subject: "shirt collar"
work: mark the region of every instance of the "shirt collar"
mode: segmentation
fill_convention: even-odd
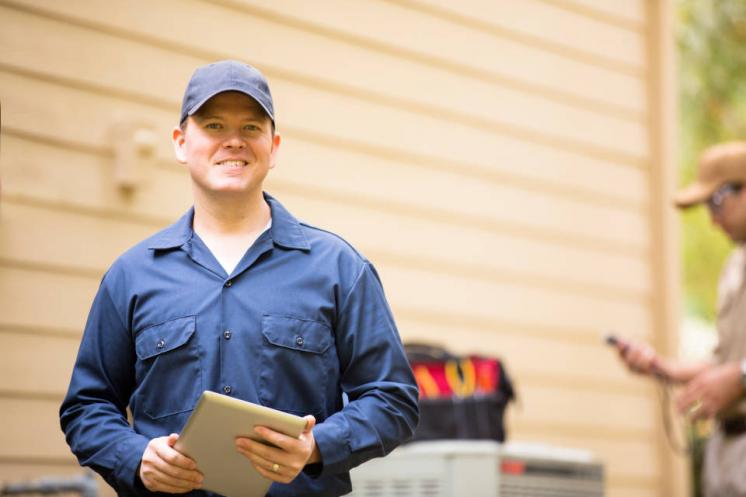
[[[265,192],[264,197],[271,209],[272,225],[270,229],[271,235],[274,243],[287,248],[309,251],[311,247],[303,231],[300,223],[281,203]]]
[[[147,248],[157,250],[163,250],[180,247],[192,238],[193,233],[192,226],[192,222],[194,214],[194,209],[192,206],[177,222],[157,233],[151,238]]]
[[[264,197],[270,206],[272,222],[270,232],[274,243],[287,248],[307,251],[311,248],[298,220],[284,208],[281,203],[265,192]],[[149,249],[164,250],[180,247],[192,238],[193,233],[192,224],[194,213],[193,206],[175,223],[153,236],[148,246]]]

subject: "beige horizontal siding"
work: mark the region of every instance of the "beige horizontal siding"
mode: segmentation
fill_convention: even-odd
[[[651,392],[644,388],[645,383],[627,374],[614,363],[612,350],[598,350],[602,334],[586,333],[577,329],[569,329],[562,332],[508,322],[494,323],[490,326],[467,322],[456,324],[445,322],[437,323],[437,315],[430,320],[402,311],[397,314],[397,322],[401,331],[411,340],[437,343],[459,352],[488,354],[501,357],[506,361],[508,370],[520,384],[524,379],[540,384],[562,384],[593,391],[634,394],[645,398]],[[645,337],[640,329],[632,336]]]
[[[405,317],[399,320],[399,328],[411,341],[427,338],[432,342],[444,344],[457,351],[493,354],[506,358],[509,371],[516,381],[520,393],[524,385],[565,387],[569,385],[589,393],[616,394],[644,398],[650,395],[647,384],[639,379],[619,374],[619,370],[611,367],[607,355],[595,353],[594,344],[581,341],[550,339],[523,334],[512,328],[497,328],[480,332],[467,325],[458,328],[459,344],[453,338],[453,328],[449,328],[450,336],[439,332],[447,328],[428,326],[431,331],[429,337],[422,337],[417,332],[426,328],[421,322]],[[69,333],[30,333],[22,328],[10,325],[0,327],[0,342],[9,356],[1,368],[0,392],[16,395],[60,396],[66,389],[80,337],[80,329],[71,329]],[[622,425],[606,429],[612,432],[616,430],[628,431],[634,427]],[[465,346],[465,343],[485,345],[479,347],[475,345]],[[531,408],[523,404],[523,409]],[[535,360],[526,360],[530,356]]]
[[[658,418],[638,417],[630,417],[629,412],[650,412],[656,407],[655,398],[631,394],[606,393],[578,390],[569,385],[565,387],[537,386],[524,385],[521,390],[522,406],[518,406],[513,414],[516,418],[520,417],[520,422],[533,424],[534,426],[545,423],[555,427],[560,426],[574,427],[578,430],[585,429],[601,434],[604,430],[623,429],[650,433],[657,422]],[[618,405],[626,405],[626,409],[618,409]],[[547,413],[552,413],[549,420]],[[646,471],[643,467],[638,471]],[[559,429],[558,434],[563,432]]]
[[[606,494],[609,497],[648,497],[657,496],[660,494],[654,489],[660,486],[660,480],[648,480],[640,482],[633,482],[637,484],[630,484],[625,481],[620,482],[614,478],[610,482],[607,478],[607,486],[608,490]]]
[[[106,148],[110,142],[110,127],[122,116],[146,115],[164,135],[170,127],[171,114],[155,108],[102,95],[93,95],[80,90],[61,86],[9,72],[0,71],[0,85],[11,91],[5,105],[8,110],[7,126],[24,132],[51,135],[57,140],[79,143],[100,150]],[[545,195],[531,194],[515,189],[505,189],[493,184],[489,192],[492,200],[488,211],[483,204],[470,202],[459,204],[458,197],[454,198],[453,206],[471,209],[470,215],[490,218],[513,225],[516,230],[547,231],[550,236],[562,238],[564,234],[579,238],[584,243],[596,241],[608,243],[603,244],[605,250],[621,250],[625,248],[645,248],[647,241],[646,228],[642,212],[628,213],[623,210],[568,200],[551,200]],[[448,128],[441,123],[433,131],[429,144],[447,142],[454,154],[459,147],[480,148],[473,133],[466,133],[452,141],[445,136],[457,130],[455,126]],[[371,107],[363,110],[358,119],[371,119],[382,118],[384,122],[408,122],[393,109]],[[52,102],[78,109],[77,114],[84,119],[88,127],[71,126],[65,117],[66,111],[32,97],[35,93],[48,95]],[[49,116],[48,127],[39,130],[35,116]],[[491,205],[526,205],[525,209],[496,209]],[[165,139],[158,143],[164,157],[171,147]],[[353,127],[357,118],[351,117],[347,123],[340,122],[328,127],[341,126]],[[617,226],[614,230],[603,229],[610,224]],[[492,142],[483,140],[481,149]],[[420,122],[417,127],[427,126],[428,122]],[[469,196],[469,191],[464,190],[464,195]],[[441,148],[447,156],[448,151]]]
[[[37,395],[52,395],[57,398],[66,391],[79,343],[78,337],[56,336],[40,336],[19,331],[15,332],[0,330],[0,348],[4,354],[4,359],[0,364],[0,392],[12,395],[22,395],[32,392]]]
[[[644,117],[644,80],[638,76],[631,76],[555,54],[543,47],[538,48],[431,16],[424,16],[401,6],[379,2],[326,2],[327,8],[306,10],[301,2],[270,4],[265,2],[229,3],[233,8],[206,5],[202,2],[178,2],[160,2],[156,4],[135,3],[106,6],[91,0],[76,0],[65,10],[52,2],[21,2],[25,8],[109,33],[135,38],[157,46],[190,48],[198,55],[244,57],[242,32],[247,22],[252,24],[252,61],[263,66],[307,74],[314,79],[368,86],[373,91],[400,92],[407,87],[407,72],[391,71],[406,63],[421,69],[434,68],[521,91],[565,102],[570,99],[577,105],[603,109],[633,118]],[[197,29],[210,34],[211,45],[224,51],[221,55],[197,40],[191,41],[183,37],[183,28]],[[158,20],[169,15],[174,23],[165,26]],[[146,18],[137,14],[146,8],[152,15]],[[291,43],[276,44],[278,37],[287,38]],[[291,42],[301,34],[304,42],[299,45]],[[418,94],[404,93],[406,99],[418,98]],[[395,67],[381,66],[381,62],[395,63]],[[337,54],[341,54],[345,63],[338,64]],[[360,57],[351,57],[355,50],[361,50]],[[379,16],[387,21],[371,22]],[[359,75],[360,79],[350,80],[350,75]],[[334,24],[344,18],[346,25]],[[576,85],[579,80],[589,84]]]
[[[0,323],[1,327],[39,328],[54,333],[69,334],[73,329],[80,335],[93,298],[98,287],[98,281],[87,275],[77,275],[63,274],[52,271],[45,271],[44,267],[25,268],[2,261],[0,265]]]
[[[370,19],[367,12],[352,4],[336,1],[329,11],[305,12],[299,1],[291,0],[270,7],[257,1],[222,2],[229,5],[240,5],[248,13],[271,16],[270,8],[279,21],[318,30],[327,34],[394,51],[413,59],[424,58],[436,64],[451,66],[454,71],[470,73],[475,69],[485,74],[505,78],[504,84],[514,84],[526,91],[539,94],[546,93],[582,105],[602,102],[610,105],[607,109],[615,109],[629,116],[644,112],[641,79],[554,53],[552,44],[536,46],[528,40],[515,37],[515,31],[494,26],[465,21],[463,16],[445,15],[443,10],[433,9],[433,2],[361,2],[365,9],[374,3],[376,7],[371,13],[374,17]],[[609,83],[620,92],[615,96],[605,95],[590,83],[588,92],[582,93],[579,86],[570,83],[577,78],[592,83]],[[493,5],[503,14],[506,6]]]
[[[601,252],[560,247],[553,250],[545,244],[454,224],[445,226],[432,219],[412,218],[376,209],[374,204],[367,208],[338,202],[333,199],[311,200],[278,186],[277,191],[315,224],[331,225],[357,244],[363,253],[424,270],[449,274],[453,272],[462,273],[481,280],[507,283],[518,280],[543,288],[579,296],[595,296],[644,306],[648,296],[644,277],[645,267],[632,258],[610,256]],[[44,264],[65,265],[87,271],[102,272],[122,251],[159,228],[162,217],[147,217],[147,211],[140,220],[126,220],[127,209],[114,210],[115,217],[102,206],[91,210],[78,210],[68,207],[72,201],[55,204],[25,192],[7,191],[3,226],[0,231],[5,237],[0,256]],[[341,219],[328,215],[329,211],[343,206],[350,215]],[[170,206],[166,210],[174,219],[184,211]],[[54,232],[58,232],[54,246],[43,243]],[[600,276],[594,268],[606,267],[609,271]],[[85,249],[92,246],[97,248],[95,254],[86,254]],[[159,204],[149,206],[149,212],[158,212]],[[371,226],[382,226],[379,232],[371,232]],[[366,219],[365,224],[355,220],[355,216]],[[392,247],[390,239],[397,239],[397,247]],[[57,206],[57,212],[48,212],[53,205]],[[473,243],[464,244],[463,239]]]
[[[554,284],[539,285],[529,280],[500,277],[499,269],[495,269],[494,276],[476,278],[472,275],[453,274],[441,265],[439,259],[461,254],[459,247],[468,238],[456,230],[449,232],[444,225],[440,231],[440,246],[435,238],[431,243],[420,233],[424,243],[410,255],[382,247],[381,262],[394,287],[390,292],[402,306],[425,309],[434,304],[441,314],[455,313],[476,320],[506,319],[527,325],[548,326],[554,323],[572,322],[579,330],[601,330],[615,326],[630,330],[650,328],[650,318],[642,299],[621,300],[614,294],[604,296],[591,289],[569,293],[561,284],[561,278]],[[100,261],[92,268],[100,272],[120,253],[131,244],[153,231],[141,225],[87,217],[60,217],[58,223],[53,215],[46,217],[25,209],[14,209],[12,202],[4,215],[11,219],[6,228],[9,232],[2,254],[9,259],[44,265],[76,267],[76,262],[94,245]],[[367,230],[349,216],[350,224],[344,225],[328,214],[329,219],[319,219],[334,228],[347,228],[348,238],[364,247],[369,246],[362,239]],[[36,214],[37,223],[17,234],[12,228],[26,225],[23,215]],[[297,202],[311,212],[314,201],[296,200],[289,194],[287,204],[292,208]],[[61,229],[55,237],[58,241],[52,246],[43,243],[58,226],[75,226],[71,229]],[[396,239],[398,226],[394,224],[391,238],[386,236],[386,228],[379,232],[379,236],[389,240]],[[431,249],[441,249],[446,240],[455,245],[449,251],[427,253]],[[359,212],[376,226],[376,213]],[[27,248],[32,241],[38,247],[29,252]],[[395,218],[384,218],[380,221],[398,223]],[[542,308],[541,316],[532,311],[537,308]],[[319,217],[330,209],[319,209]],[[471,239],[479,246],[479,239],[472,235]],[[417,292],[419,285],[430,290]],[[42,255],[33,258],[34,251]],[[457,257],[451,264],[459,264]],[[82,274],[89,274],[87,266]]]
[[[648,28],[650,23],[647,18],[646,4],[646,0],[628,0],[624,1],[610,0],[540,0],[545,2],[550,3],[558,7],[568,9],[590,17],[596,17],[606,22],[614,24],[615,23],[632,30],[642,30]]]
[[[359,141],[344,141],[330,135],[283,125],[283,133],[288,139],[283,149],[283,156],[298,147],[312,146],[318,149],[331,149],[336,154],[353,154],[355,164],[365,160],[370,161],[382,159],[407,164],[422,171],[449,171],[465,177],[483,180],[554,195],[562,195],[603,204],[645,208],[647,194],[645,190],[646,172],[616,164],[554,149],[503,138],[496,138],[499,148],[497,155],[469,163],[464,160],[447,160],[430,152],[420,153],[407,153],[388,146],[375,146]],[[159,150],[169,162],[173,161],[168,143],[164,137],[159,143]],[[19,133],[16,129],[8,128],[5,133]],[[69,142],[62,144],[68,146],[83,145]],[[36,80],[40,77],[37,72],[32,78]],[[330,177],[328,181],[337,181],[336,177]],[[27,132],[34,133],[29,124]],[[601,169],[605,173],[600,177]],[[294,173],[303,172],[305,168]]]
[[[515,283],[477,280],[461,275],[451,275],[395,264],[395,261],[383,261],[378,266],[388,286],[388,293],[398,308],[416,313],[427,313],[430,308],[439,318],[495,328],[505,323],[554,331],[558,339],[563,336],[564,327],[559,327],[556,323],[574,323],[574,330],[589,336],[597,336],[612,324],[623,330],[650,330],[650,311],[638,304],[621,302],[590,295],[566,295],[555,290],[538,288],[521,282]],[[28,264],[3,261],[0,267],[4,280],[0,285],[0,292],[7,295],[7,301],[0,304],[0,308],[9,307],[0,319],[9,324],[24,324],[28,318],[35,325],[46,327],[62,326],[73,328],[82,324],[82,316],[68,322],[55,324],[55,316],[43,315],[52,311],[46,302],[41,315],[34,312],[40,307],[33,297],[34,293],[46,294],[62,306],[62,301],[69,299],[73,301],[87,294],[93,297],[99,278],[88,273],[68,271],[62,272],[52,265]],[[60,282],[39,289],[31,282],[40,278],[44,280],[43,270],[55,274],[49,278]],[[87,305],[79,304],[76,309],[70,309],[66,314],[75,315],[75,311],[87,310]]]
[[[0,458],[16,457],[22,460],[36,460],[46,462],[60,462],[69,461],[72,457],[59,427],[59,419],[57,413],[61,399],[57,400],[17,398],[0,398],[0,413],[3,429],[0,433]]]
[[[17,483],[35,480],[42,475],[47,476],[52,475],[62,477],[78,476],[84,472],[72,458],[66,463],[56,463],[49,464],[28,462],[24,464],[0,464],[0,481]]]
[[[581,388],[571,387],[561,379],[537,381],[529,375],[514,377],[520,401],[520,418],[516,421],[516,425],[538,427],[544,424],[544,432],[548,429],[558,430],[556,434],[578,433],[584,430],[602,438],[615,438],[620,434],[651,433],[657,420],[648,418],[624,419],[627,414],[614,408],[615,404],[623,401],[633,409],[644,409],[649,407],[649,391],[639,383],[636,389],[628,388],[602,391],[598,384],[589,384]],[[21,332],[1,331],[0,341],[14,356],[2,370],[7,373],[0,382],[0,391],[5,396],[22,400],[47,400],[60,402],[65,392],[77,351],[78,336],[42,337]],[[551,421],[546,420],[544,411],[549,403],[552,407],[554,415]],[[25,361],[38,362],[32,367]],[[51,368],[44,360],[52,360]],[[564,369],[561,376],[569,377]]]
[[[37,41],[38,45],[30,47],[27,43],[19,42],[14,47],[12,42],[22,37],[9,37],[8,44],[12,46],[13,50],[8,50],[8,54],[18,54],[7,62],[16,67],[31,59],[33,54],[49,58],[52,63],[45,65],[46,73],[54,74],[60,78],[74,78],[81,84],[96,85],[95,88],[100,88],[104,91],[115,92],[130,80],[131,84],[127,91],[132,98],[143,97],[146,93],[149,100],[158,99],[149,95],[156,94],[161,95],[169,93],[169,88],[164,88],[165,82],[175,77],[167,78],[153,77],[153,75],[160,76],[161,71],[170,74],[184,73],[184,78],[186,78],[195,61],[191,59],[188,65],[179,70],[174,67],[152,67],[153,71],[145,70],[134,73],[126,70],[127,66],[117,57],[112,57],[112,51],[119,51],[131,54],[133,60],[139,60],[145,63],[149,60],[160,60],[163,56],[172,54],[159,53],[150,49],[144,54],[140,45],[140,50],[135,50],[141,43],[129,43],[119,47],[107,48],[112,43],[85,43],[85,37],[81,37],[81,30],[69,29],[70,33],[66,33],[61,39],[70,45],[61,50],[57,39],[50,40],[41,35],[34,39],[41,40],[49,40],[46,45],[41,41]],[[112,61],[108,62],[98,62],[107,67],[89,67],[75,68],[71,61],[60,59],[59,54],[77,54],[83,51],[97,50],[101,53],[92,53],[91,56],[98,61]],[[527,157],[523,160],[532,167],[536,167],[544,161],[531,160],[530,148],[536,148],[535,143],[530,147],[524,147],[520,154],[530,153]],[[34,20],[43,26],[45,32],[53,25],[57,25],[58,31],[61,25],[52,21],[41,20]],[[172,104],[164,102],[162,103],[169,108],[176,107],[181,89],[178,85],[178,90],[174,92]],[[502,152],[497,156],[509,159],[520,155]],[[504,139],[498,138],[501,151],[506,148]],[[109,10],[109,6],[104,6],[97,2],[93,4],[101,9],[105,8]],[[119,20],[121,16],[111,16],[111,20]],[[96,37],[101,33],[92,32],[89,36]],[[607,88],[608,84],[592,85]],[[584,159],[581,157],[573,157],[575,161]],[[189,47],[184,47],[183,52],[189,52]],[[94,73],[93,77],[87,77],[87,73]],[[18,25],[24,25],[23,21],[19,19]],[[350,73],[355,75],[355,80],[359,79],[356,73]],[[95,9],[86,9],[86,12],[93,10],[95,15]],[[561,175],[561,169],[554,174]],[[107,81],[99,81],[102,76]],[[606,168],[614,165],[607,163]],[[164,66],[159,61],[158,66]],[[173,69],[173,71],[166,71],[166,69]],[[361,79],[367,81],[369,77]],[[54,66],[59,65],[59,70]],[[569,157],[566,162],[571,162]],[[181,79],[179,79],[179,85],[181,85]],[[515,145],[508,150],[514,149]],[[133,77],[138,78],[133,81]],[[641,191],[638,187],[637,192]]]
[[[323,81],[303,79],[302,75],[266,69],[273,82],[273,92],[278,102],[277,116],[328,116],[319,124],[339,123],[335,134],[350,138],[376,138],[387,143],[405,142],[421,149],[433,139],[455,143],[465,140],[465,146],[485,134],[499,132],[573,149],[591,147],[599,153],[611,153],[634,161],[643,159],[647,149],[647,137],[644,122],[633,122],[596,112],[580,110],[575,106],[549,101],[502,88],[498,85],[480,83],[470,78],[455,76],[444,72],[430,73],[427,68],[406,64],[402,67],[391,67],[396,61],[386,60],[376,63],[378,79],[382,70],[393,70],[403,75],[395,85],[402,94],[398,95],[352,87],[330,86]],[[82,54],[99,61],[108,61],[111,67],[77,68],[74,61],[60,61],[61,69],[85,80],[85,73],[95,72],[109,77],[113,88],[124,85],[132,78],[132,72],[120,75],[127,66],[111,55],[111,51],[126,51],[133,60],[162,60],[155,74],[188,74],[199,61],[177,54],[163,53],[165,49],[153,49],[140,42],[123,42],[117,38],[110,43],[86,42],[86,37],[103,36],[87,29],[72,29],[61,22],[42,20],[38,22],[40,32],[61,31],[60,39],[78,40],[69,47],[63,47],[63,53]],[[347,71],[346,76],[354,81],[376,81],[375,76]],[[35,24],[26,13],[16,14],[9,10],[3,16],[19,17],[17,25]],[[149,85],[140,74],[131,89],[146,94]],[[61,50],[57,43],[50,43],[47,48],[51,60]],[[317,55],[339,60],[334,55],[319,50]],[[29,58],[19,56],[20,60],[10,62],[14,66],[19,66]],[[438,129],[453,128],[446,139]],[[412,124],[420,119],[423,121],[412,134]],[[308,41],[298,39],[294,45],[308,46]],[[36,46],[37,57],[42,55],[43,46]],[[359,54],[352,58],[370,58],[369,54]],[[417,101],[423,96],[432,96],[427,102]],[[223,25],[221,32],[232,32]],[[19,48],[8,53],[23,53]],[[423,132],[432,129],[435,135]],[[180,95],[180,91],[174,94],[176,100]],[[146,70],[141,73],[154,76]]]
[[[341,164],[328,166],[336,167],[334,176],[322,178],[331,184],[341,181],[346,182],[346,188],[363,188],[346,177],[363,171],[367,174],[379,174],[382,165],[394,165],[398,170],[416,168],[423,182],[433,173],[449,173],[470,181],[480,181],[534,192],[551,196],[566,196],[578,201],[583,201],[609,206],[644,209],[647,204],[646,179],[647,171],[572,153],[567,153],[554,148],[507,139],[498,138],[499,155],[484,158],[478,162],[467,162],[463,160],[447,160],[429,151],[422,153],[407,153],[387,147],[370,146],[360,142],[331,139],[327,136],[295,128],[283,128],[283,135],[286,139],[282,154],[289,164],[300,164],[305,167],[288,169],[295,177],[307,170],[313,171],[320,166],[315,162],[307,166],[300,159],[305,156],[296,151],[310,147],[326,153],[333,152]],[[280,168],[277,173],[282,176],[288,168]],[[599,170],[604,170],[604,177],[599,181]]]
[[[634,71],[644,71],[646,55],[645,33],[612,24],[570,9],[558,7],[557,3],[538,0],[524,0],[520,2],[509,0],[472,0],[455,4],[446,0],[399,0],[404,3],[418,6],[427,12],[445,14],[462,21],[480,21],[479,25],[512,34],[523,41],[579,59],[597,63],[612,62],[617,70]]]

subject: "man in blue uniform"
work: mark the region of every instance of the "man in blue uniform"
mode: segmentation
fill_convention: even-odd
[[[200,492],[202,476],[196,463],[172,448],[202,391],[211,390],[307,417],[307,429],[297,440],[260,427],[256,432],[274,447],[239,438],[235,447],[262,475],[274,481],[269,496],[336,496],[350,492],[349,469],[373,457],[382,456],[410,437],[418,421],[417,389],[378,276],[372,265],[340,237],[298,221],[279,202],[263,191],[263,182],[275,162],[282,138],[275,131],[273,104],[267,81],[255,68],[236,61],[222,61],[196,69],[185,91],[179,125],[172,132],[176,158],[190,173],[195,205],[178,222],[128,250],[108,270],[93,302],[68,391],[60,410],[62,430],[80,463],[96,470],[122,495]],[[128,423],[127,408],[132,412],[132,423]]]

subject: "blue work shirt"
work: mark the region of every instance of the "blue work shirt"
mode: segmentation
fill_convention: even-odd
[[[323,463],[309,466],[289,485],[273,483],[269,496],[338,496],[351,491],[349,469],[373,457],[382,456],[410,437],[418,421],[417,388],[381,285],[373,266],[340,237],[299,222],[277,201],[265,194],[272,216],[272,226],[255,241],[229,276],[192,229],[193,209],[179,221],[124,253],[105,274],[91,309],[68,390],[60,410],[62,431],[80,463],[99,472],[121,495],[149,495],[137,474],[142,455],[150,439],[181,431],[203,390],[211,390],[299,415],[313,414],[319,423],[312,429]],[[127,406],[132,411],[133,425],[127,423]]]

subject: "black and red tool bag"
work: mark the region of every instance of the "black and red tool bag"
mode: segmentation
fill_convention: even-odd
[[[414,343],[405,345],[405,349],[419,386],[420,422],[413,439],[415,441],[441,439],[491,439],[499,441],[505,441],[504,413],[508,404],[515,396],[513,385],[499,359],[476,355],[460,356],[452,354],[443,348],[424,344]]]

